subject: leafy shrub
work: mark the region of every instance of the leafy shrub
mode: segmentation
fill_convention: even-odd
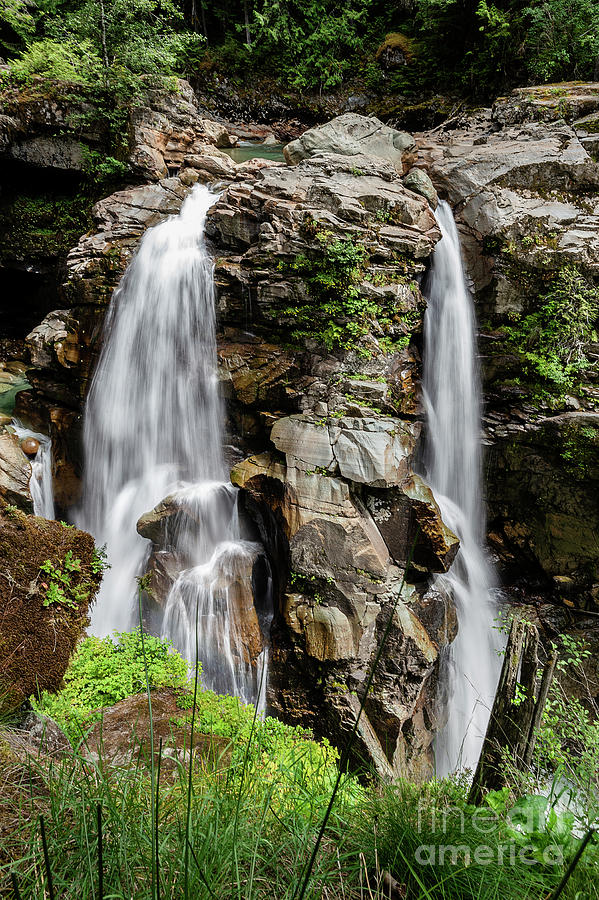
[[[101,719],[101,708],[110,706],[127,697],[147,690],[140,629],[129,633],[117,633],[112,637],[100,638],[88,635],[79,645],[74,654],[64,679],[65,687],[58,695],[44,693],[38,707],[45,714],[56,720],[73,739],[80,737],[82,723],[92,723]],[[145,634],[144,641],[150,687],[186,687],[188,682],[187,664],[167,641]]]
[[[47,38],[31,44],[20,57],[10,62],[12,72],[17,79],[25,80],[30,76],[35,75],[82,84],[91,82],[99,77],[101,72],[101,60],[88,40],[78,41],[74,39],[56,40]]]
[[[599,770],[596,763],[599,758],[599,708],[585,671],[585,662],[591,657],[591,652],[582,641],[563,634],[560,638],[560,654],[557,665],[558,676],[553,680],[535,750],[535,762],[541,778],[553,779],[560,792],[575,802],[568,804],[576,810],[577,817],[585,827],[599,824]],[[571,687],[568,691],[562,682],[564,676],[577,684],[581,697],[574,696]]]
[[[512,327],[505,330],[508,340],[518,350],[529,373],[559,387],[568,387],[590,364],[586,352],[586,344],[597,339],[596,325],[599,314],[599,290],[588,282],[575,266],[565,266],[559,272],[544,295],[540,299],[540,305],[537,310],[521,319]]]

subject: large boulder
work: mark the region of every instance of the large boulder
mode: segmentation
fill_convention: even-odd
[[[389,161],[399,174],[407,172],[415,158],[415,144],[412,136],[389,127],[374,117],[367,117],[354,113],[345,113],[329,122],[306,131],[301,137],[287,145],[284,149],[285,156],[290,165],[295,165],[305,159],[325,153],[331,153],[351,157],[374,157]]]

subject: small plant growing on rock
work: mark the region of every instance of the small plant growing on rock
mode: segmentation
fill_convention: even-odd
[[[54,565],[50,560],[46,560],[40,568],[40,575],[47,576],[46,580],[41,582],[41,586],[45,589],[45,595],[42,604],[47,607],[53,604],[59,604],[75,609],[80,603],[89,599],[89,589],[81,583],[74,583],[72,576],[82,572],[81,560],[75,557],[70,549],[65,555],[62,567]]]

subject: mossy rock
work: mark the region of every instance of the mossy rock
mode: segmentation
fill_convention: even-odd
[[[0,515],[0,709],[15,708],[32,695],[36,696],[45,690],[52,692],[59,690],[72,653],[87,628],[89,605],[97,590],[101,579],[95,559],[94,539],[88,534],[57,522],[25,514],[8,505]],[[53,576],[41,568],[49,561],[55,571],[65,572],[68,582],[62,584],[64,602],[52,590]],[[67,570],[65,560],[70,561],[71,569]]]

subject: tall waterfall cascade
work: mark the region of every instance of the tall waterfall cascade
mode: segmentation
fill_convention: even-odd
[[[460,768],[475,768],[483,741],[500,669],[499,651],[501,643],[495,624],[494,579],[484,548],[484,515],[481,491],[481,396],[473,303],[466,284],[458,232],[448,203],[440,202],[436,215],[442,236],[435,249],[426,291],[428,303],[424,326],[424,399],[428,426],[425,456],[425,474],[439,504],[444,521],[460,539],[460,550],[449,572],[439,578],[441,585],[450,591],[456,602],[459,631],[446,659],[441,676],[448,704],[448,721],[436,739],[437,773],[443,775]]]
[[[162,631],[189,660],[201,659],[205,686],[256,700],[258,692],[256,668],[242,644],[238,626],[239,580],[251,576],[253,562],[262,548],[241,537],[235,489],[228,483],[223,453],[222,414],[216,371],[215,298],[212,261],[204,243],[205,216],[218,195],[197,184],[183,204],[180,214],[148,230],[112,299],[105,325],[103,347],[87,400],[84,424],[84,485],[81,505],[76,513],[77,524],[94,534],[97,545],[106,545],[109,567],[92,614],[91,631],[99,637],[135,626],[139,620],[136,577],[143,573],[150,550],[149,541],[137,534],[137,520],[167,496],[181,509],[167,528],[166,551],[179,560],[178,572],[166,601]]]
[[[12,427],[16,435],[21,439],[32,438],[38,441],[39,447],[35,456],[31,461],[31,476],[29,482],[29,487],[33,504],[33,514],[49,519],[55,518],[55,511],[53,493],[52,462],[52,447],[50,438],[46,435],[33,431],[25,426],[21,421],[14,419],[12,423]]]

